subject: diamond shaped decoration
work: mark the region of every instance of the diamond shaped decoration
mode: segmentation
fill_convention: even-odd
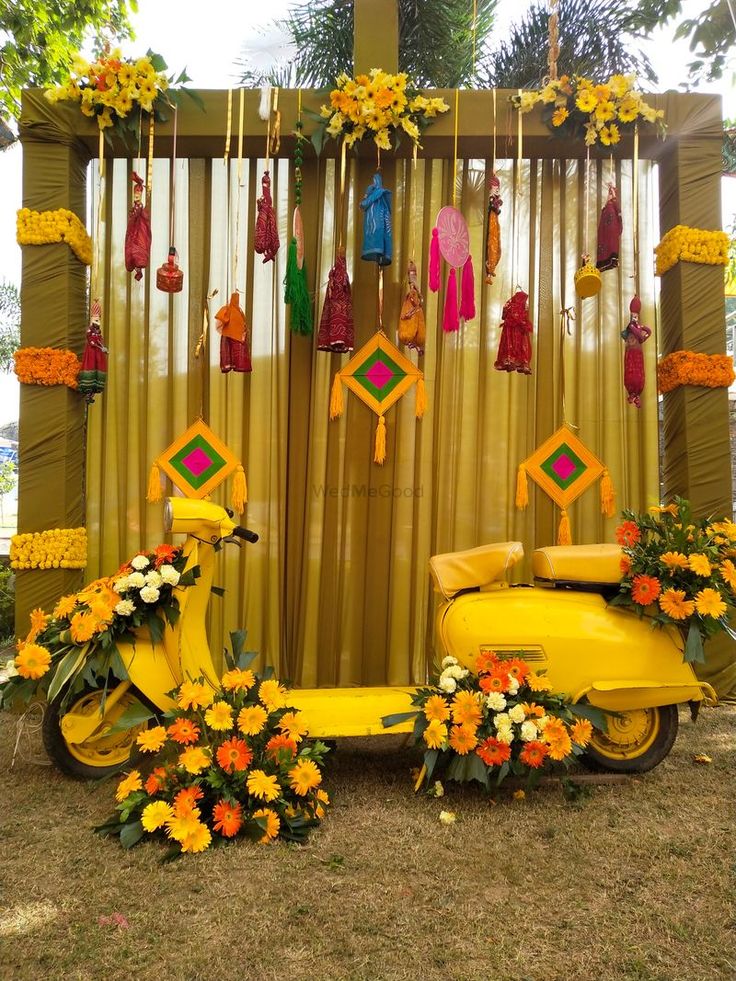
[[[566,508],[604,473],[604,466],[576,435],[570,427],[565,424],[549,437],[523,464],[527,473],[550,498],[561,508]]]
[[[377,332],[373,338],[356,353],[350,361],[339,373],[341,379],[375,414],[382,415],[418,381],[422,373],[382,332]]]
[[[239,466],[239,461],[229,449],[200,418],[174,441],[157,459],[158,464],[176,486],[189,498],[201,499],[207,496]]]

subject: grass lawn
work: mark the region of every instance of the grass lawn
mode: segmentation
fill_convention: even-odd
[[[504,792],[494,806],[477,790],[449,785],[442,801],[412,795],[408,774],[417,757],[395,738],[344,743],[327,768],[326,785],[335,806],[306,846],[238,844],[160,865],[161,846],[149,842],[129,852],[93,834],[90,827],[111,813],[114,786],[75,784],[52,769],[22,762],[10,771],[15,729],[13,717],[0,717],[0,978],[39,979],[223,981],[395,979],[482,981],[711,981],[736,978],[734,943],[734,803],[736,787],[736,706],[703,711],[695,726],[683,712],[680,733],[671,756],[654,772],[621,785],[595,786],[585,798],[569,804],[557,786],[545,786],[521,801]],[[457,824],[446,828],[437,821],[442,808],[457,812]],[[692,758],[702,752],[712,757],[712,765],[698,765]],[[104,920],[121,913],[128,926]]]

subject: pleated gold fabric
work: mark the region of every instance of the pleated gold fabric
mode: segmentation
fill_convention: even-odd
[[[493,286],[483,283],[484,218],[489,160],[461,160],[457,198],[468,221],[475,264],[477,317],[452,336],[441,330],[443,293],[428,293],[426,252],[436,212],[452,198],[450,161],[418,161],[415,215],[409,214],[411,161],[384,161],[384,183],[394,190],[394,262],[385,272],[384,329],[394,339],[414,226],[428,326],[427,352],[421,360],[430,408],[416,421],[412,394],[387,412],[387,461],[382,468],[372,463],[375,417],[360,401],[348,397],[342,419],[329,423],[328,406],[332,375],[348,358],[316,352],[313,339],[290,335],[282,297],[287,241],[272,265],[253,255],[252,239],[263,160],[247,161],[237,216],[237,163],[194,159],[176,164],[176,244],[186,279],[183,293],[171,296],[156,291],[151,270],[139,285],[124,270],[123,251],[132,164],[118,158],[109,168],[104,218],[103,327],[110,352],[109,389],[90,415],[87,463],[87,511],[91,537],[89,576],[113,569],[129,554],[164,539],[160,506],[145,504],[146,475],[152,459],[199,414],[245,463],[250,498],[243,522],[261,535],[258,545],[221,553],[217,582],[227,593],[211,602],[210,646],[217,654],[231,629],[248,628],[248,646],[298,685],[405,684],[424,680],[433,657],[435,600],[428,575],[429,555],[497,541],[522,540],[527,551],[554,541],[557,517],[549,500],[534,489],[526,512],[514,509],[515,467],[561,423],[565,419],[611,471],[620,506],[643,507],[659,502],[655,339],[645,347],[647,382],[641,410],[627,405],[622,382],[623,346],[620,338],[632,292],[631,162],[616,164],[624,218],[621,268],[605,273],[599,298],[576,299],[572,280],[585,244],[594,253],[596,228],[610,173],[608,162],[590,165],[590,202],[584,223],[585,165],[574,161],[523,161],[516,194],[515,160],[497,160],[504,204],[501,220],[503,257]],[[307,259],[318,316],[337,237],[335,161],[306,163],[304,202]],[[204,372],[194,356],[206,294],[217,288],[217,306],[237,287],[251,329],[253,376],[219,373],[219,337],[210,332]],[[360,261],[360,199],[373,171],[370,160],[351,160],[346,217],[347,260],[353,286],[357,347],[377,328],[376,267]],[[535,336],[531,378],[494,371],[502,306],[518,284],[530,294]],[[643,321],[654,327],[654,281],[650,259],[657,237],[651,164],[640,164]],[[169,162],[157,159],[154,166],[152,268],[163,262],[169,246]],[[591,490],[570,508],[574,542],[611,541],[616,520],[603,519],[597,493]],[[289,162],[272,161],[273,199],[283,240],[290,221]],[[561,309],[573,306],[576,318],[561,347]],[[516,577],[530,578],[528,561]],[[561,382],[561,351],[564,346],[564,387]],[[214,499],[226,503],[225,488]]]

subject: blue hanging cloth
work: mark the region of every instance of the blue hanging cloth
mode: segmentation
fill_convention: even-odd
[[[376,173],[360,205],[364,212],[362,259],[376,262],[383,267],[392,263],[392,256],[391,192],[383,187],[380,171]]]

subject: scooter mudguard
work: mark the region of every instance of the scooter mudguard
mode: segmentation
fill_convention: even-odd
[[[609,606],[601,594],[554,589],[504,586],[487,591],[461,595],[444,605],[439,614],[438,627],[444,649],[471,670],[480,651],[493,650],[500,654],[516,652],[538,671],[544,671],[555,689],[577,700],[586,696],[591,703],[610,712],[703,700],[705,694],[690,664],[683,662],[683,643],[677,630],[669,628],[653,628],[651,621],[624,608]]]

